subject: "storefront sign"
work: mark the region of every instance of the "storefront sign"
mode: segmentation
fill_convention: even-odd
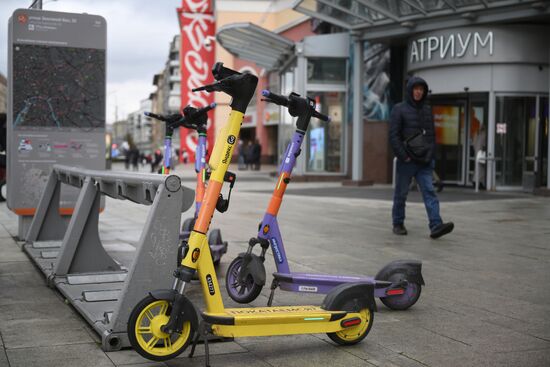
[[[540,45],[547,45],[547,35],[550,29],[547,27],[531,25],[493,25],[447,29],[416,35],[408,40],[407,63],[407,71],[411,71],[442,66],[473,64],[495,64],[499,63],[514,64],[548,64],[548,48]]]
[[[263,124],[267,126],[272,125],[278,125],[281,117],[280,112],[281,107],[277,105],[271,104],[267,104],[266,102],[264,109],[264,120]]]
[[[410,63],[422,62],[437,57],[441,59],[452,58],[462,58],[468,50],[474,57],[478,56],[479,52],[487,51],[489,55],[493,55],[493,50],[494,44],[492,31],[484,32],[479,32],[474,32],[454,33],[447,35],[423,37],[416,39],[411,42],[410,53]]]
[[[190,105],[199,109],[214,102],[215,94],[204,91],[196,93],[191,89],[214,82],[211,70],[215,61],[215,47],[209,40],[215,36],[215,18],[213,12],[213,0],[182,0],[182,7],[177,9],[179,19],[181,35],[180,62],[181,86],[181,108]],[[193,162],[198,141],[197,133],[187,129],[180,129],[180,148],[183,153],[184,149]],[[208,123],[208,146],[212,148],[215,131],[213,115],[215,111],[210,111]]]
[[[246,114],[243,117],[242,127],[254,127],[256,126],[257,114],[256,108],[257,107],[254,106],[247,108]]]

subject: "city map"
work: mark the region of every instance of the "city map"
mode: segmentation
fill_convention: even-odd
[[[14,114],[14,128],[39,127],[48,127],[57,128],[62,130],[74,128],[89,130],[104,128],[105,121],[105,51],[96,49],[15,44],[13,50],[13,72],[14,98],[13,102]]]

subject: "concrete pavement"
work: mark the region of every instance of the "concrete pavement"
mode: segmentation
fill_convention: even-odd
[[[292,269],[299,271],[373,275],[390,260],[411,258],[422,260],[426,286],[418,303],[406,312],[389,311],[380,302],[371,333],[362,343],[351,347],[337,347],[324,335],[236,339],[232,342],[212,344],[211,365],[219,366],[550,366],[550,225],[550,199],[517,194],[483,194],[480,198],[463,189],[445,189],[441,195],[443,217],[456,223],[455,233],[437,240],[429,239],[425,210],[412,193],[407,209],[408,236],[398,237],[391,233],[389,187],[343,189],[337,183],[291,183],[281,209],[280,225]],[[59,293],[47,287],[41,274],[31,263],[13,237],[17,232],[17,219],[2,202],[0,206],[0,335],[1,339],[0,366],[203,366],[203,346],[198,347],[198,356],[191,360],[184,356],[164,363],[151,363],[130,350],[105,353],[100,349],[98,338],[83,319],[65,302]],[[211,227],[221,227],[224,239],[231,243],[218,271],[218,277],[223,277],[230,261],[246,248],[246,241],[254,234],[275,183],[265,172],[239,172],[230,208],[225,215],[216,214]],[[124,263],[130,262],[148,207],[107,199],[107,207],[100,219],[101,236],[112,256]],[[276,291],[275,304],[319,304],[323,297]],[[253,305],[265,306],[269,290],[265,289]],[[197,284],[189,288],[195,299],[201,293]],[[274,270],[272,258],[266,260],[268,274]],[[192,186],[191,176],[185,172],[187,185]],[[235,305],[225,296],[228,305]]]

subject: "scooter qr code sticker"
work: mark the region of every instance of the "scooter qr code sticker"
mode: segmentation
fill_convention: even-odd
[[[317,287],[309,286],[299,286],[299,291],[302,292],[310,292],[315,293],[319,290],[318,289]]]

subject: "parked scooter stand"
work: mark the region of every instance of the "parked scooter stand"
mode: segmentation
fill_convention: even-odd
[[[265,101],[287,107],[291,116],[297,117],[296,130],[290,143],[287,148],[279,170],[277,184],[259,229],[258,236],[250,239],[247,252],[239,254],[232,262],[228,268],[226,276],[226,288],[231,298],[240,303],[249,303],[257,297],[265,284],[266,278],[264,263],[266,251],[271,247],[277,271],[273,275],[268,307],[273,303],[274,291],[278,288],[288,291],[326,294],[339,285],[348,283],[365,282],[374,285],[374,294],[388,307],[395,310],[404,310],[415,304],[419,298],[424,281],[421,272],[422,262],[413,260],[400,260],[391,262],[381,269],[375,277],[364,277],[299,273],[291,272],[277,221],[277,216],[286,188],[290,181],[293,169],[310,122],[311,116],[328,122],[329,120],[315,110],[315,101],[309,98],[303,98],[292,92],[288,98],[263,90]],[[253,253],[254,246],[260,244],[261,252],[259,256]]]
[[[206,238],[207,231],[216,209],[227,209],[229,198],[225,202],[221,194],[223,184],[229,176],[227,171],[247,107],[254,93],[259,78],[250,74],[242,74],[224,67],[218,62],[213,71],[216,83],[195,90],[208,92],[221,91],[231,96],[231,113],[226,124],[220,129],[209,163],[212,173],[195,225],[189,239],[189,250],[181,264],[174,272],[174,281],[172,289],[154,290],[135,306],[128,321],[128,334],[130,342],[137,352],[148,359],[160,361],[177,357],[193,340],[192,356],[199,336],[203,336],[206,354],[205,365],[209,365],[208,334],[226,337],[264,336],[326,333],[335,342],[342,345],[356,344],[365,338],[373,325],[374,309],[374,285],[366,283],[344,284],[335,288],[325,297],[322,306],[291,306],[248,308],[225,308]],[[194,306],[185,294],[185,289],[195,273],[198,273],[206,308],[201,314],[200,324]]]
[[[188,106],[183,109],[183,116],[180,114],[176,114],[165,116],[155,114],[148,112],[144,113],[148,116],[165,122],[164,161],[162,169],[162,174],[169,174],[171,169],[172,137],[175,129],[182,127],[197,131],[198,135],[198,143],[195,152],[195,171],[197,176],[195,196],[195,213],[193,217],[186,219],[183,223],[180,235],[181,244],[178,249],[177,265],[180,264],[188,248],[187,243],[190,234],[201,206],[205,191],[207,178],[206,163],[207,141],[207,113],[217,105],[214,103],[209,106],[198,109]],[[209,235],[208,241],[215,266],[219,264],[223,255],[227,252],[228,243],[222,240],[220,229],[213,229]]]

